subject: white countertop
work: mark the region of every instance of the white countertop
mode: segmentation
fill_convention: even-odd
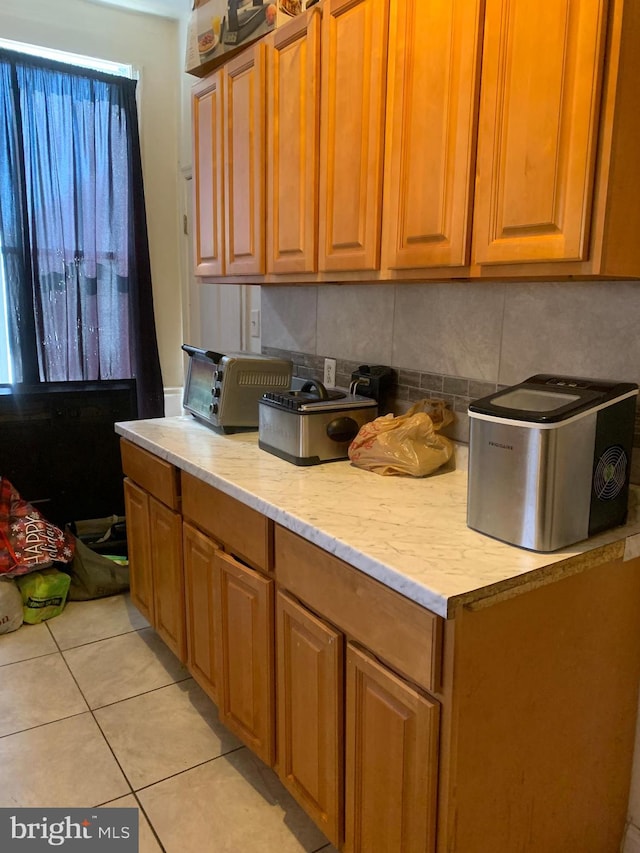
[[[464,450],[459,451],[457,470],[447,469],[425,478],[385,477],[353,467],[347,460],[300,468],[258,448],[258,432],[221,435],[187,416],[117,423],[115,432],[237,499],[441,616],[451,616],[460,605],[479,606],[579,571],[583,566],[640,553],[640,489],[631,487],[629,523],[552,554],[535,553],[496,541],[466,527],[467,476]]]

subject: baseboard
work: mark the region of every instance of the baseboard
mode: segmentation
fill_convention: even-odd
[[[640,853],[640,829],[633,824],[628,824],[622,849],[622,853]]]

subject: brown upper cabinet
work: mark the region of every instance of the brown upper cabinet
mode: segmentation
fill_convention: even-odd
[[[224,85],[225,125],[224,129],[225,221],[226,274],[231,275],[261,274],[265,272],[264,201],[265,149],[264,44],[258,42],[241,53],[225,66]]]
[[[640,9],[637,3],[619,0],[548,0],[535,4],[488,0],[486,8],[474,215],[473,253],[484,275],[517,275],[640,276],[640,253],[636,237],[640,221],[637,209],[638,173],[631,158],[638,139],[638,125],[632,90],[637,73],[637,47],[640,37]]]
[[[192,92],[194,186],[194,240],[195,260],[194,273],[198,276],[218,276],[224,274],[224,211],[222,149],[223,106],[222,85],[223,71],[217,71],[195,86]]]
[[[369,281],[462,278],[585,278],[640,277],[640,172],[635,165],[639,136],[635,86],[640,68],[640,4],[635,0],[456,0],[444,4],[436,0],[325,0],[270,38],[266,155],[269,175],[266,218],[269,247],[267,275],[251,279],[260,282]],[[194,115],[195,150],[211,148],[203,124],[203,104]],[[200,236],[197,273],[204,275],[210,245]],[[249,228],[249,214],[236,207],[236,229]],[[200,208],[205,170],[196,170]],[[322,16],[319,48],[317,18]]]
[[[267,273],[313,273],[317,268],[319,123],[320,99],[320,10],[315,8],[311,13],[294,18],[289,25],[275,32],[266,40],[267,52],[267,207],[269,214],[266,219],[267,243]]]
[[[391,18],[389,46],[382,268],[396,269],[462,266],[469,263],[477,91],[479,82],[482,0],[461,0],[445,3],[409,0],[396,5]]]
[[[384,153],[384,128],[389,0],[324,0],[322,33],[322,76],[320,170],[319,268],[324,271],[374,270],[379,267],[380,241],[380,220],[382,205],[382,173]]]

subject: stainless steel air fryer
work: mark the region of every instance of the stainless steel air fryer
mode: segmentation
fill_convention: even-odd
[[[469,527],[508,543],[537,551],[554,551],[626,521],[630,467],[638,386],[632,383],[623,383],[549,375],[534,375],[521,383],[472,402],[469,407],[470,437],[467,521]]]

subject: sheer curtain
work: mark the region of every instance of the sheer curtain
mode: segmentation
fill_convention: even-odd
[[[13,374],[18,382],[61,381],[136,378],[139,417],[159,417],[165,412],[154,319],[134,81],[0,50],[0,240],[9,308],[9,332]]]

